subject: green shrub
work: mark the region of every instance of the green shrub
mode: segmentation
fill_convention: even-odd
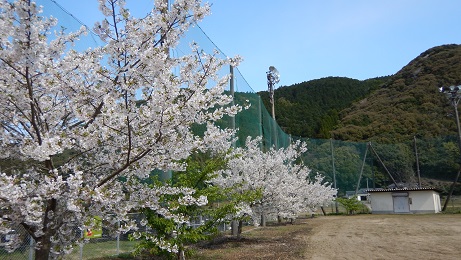
[[[338,198],[336,199],[338,203],[340,203],[346,210],[349,215],[353,215],[354,214],[358,211],[362,209],[363,209],[364,205],[354,197],[350,198]]]

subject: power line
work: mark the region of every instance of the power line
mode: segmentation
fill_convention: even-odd
[[[64,12],[66,14],[83,26],[91,33],[90,35],[93,41],[96,45],[98,45],[98,41],[96,40],[94,36],[99,37],[94,31],[83,22],[79,19],[72,13],[59,4],[56,0],[48,0],[51,2]],[[227,56],[213,41],[196,22],[195,26],[196,25],[210,43],[222,54],[227,57]],[[238,71],[246,85],[255,93],[255,92],[251,87],[238,69],[238,68],[235,69]]]
[[[227,57],[227,56],[213,41],[204,31],[197,23],[195,24],[205,36],[212,44],[217,50],[225,56]],[[241,72],[237,69],[239,68],[235,68],[239,73],[241,76],[243,80],[246,84],[251,90],[254,93],[256,93],[249,84],[243,76]]]
[[[55,1],[57,0],[48,0],[50,1],[54,4],[65,13],[71,17],[75,20],[80,24],[86,28],[92,34],[90,34],[92,39],[96,45],[98,44],[95,38],[93,37],[95,36],[99,37],[94,31],[79,19],[66,9],[62,6]]]

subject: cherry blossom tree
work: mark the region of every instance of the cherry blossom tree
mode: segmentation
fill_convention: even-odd
[[[118,227],[117,232],[124,232],[137,228],[127,217],[127,213],[140,208],[148,208],[178,223],[186,221],[159,203],[158,198],[166,194],[178,196],[178,204],[203,205],[208,201],[204,196],[192,196],[194,189],[171,187],[151,187],[140,181],[148,176],[152,169],[184,171],[186,165],[182,162],[194,150],[206,149],[216,138],[224,140],[232,132],[213,127],[214,122],[226,115],[235,115],[240,107],[228,105],[233,98],[223,93],[227,78],[219,78],[217,72],[225,64],[237,65],[238,59],[219,60],[217,53],[204,54],[196,44],[192,44],[192,54],[179,57],[170,57],[169,52],[192,24],[202,19],[209,11],[209,6],[201,4],[199,0],[176,0],[169,10],[164,0],[157,0],[150,14],[142,18],[131,17],[124,0],[99,0],[99,7],[106,19],[95,25],[95,31],[104,42],[103,46],[81,51],[72,50],[73,43],[86,32],[84,28],[77,32],[55,31],[56,19],[41,16],[41,9],[31,0],[0,0],[0,89],[2,100],[0,104],[0,159],[16,160],[22,165],[13,169],[0,169],[0,234],[5,234],[19,225],[23,226],[36,242],[36,259],[47,259],[69,252],[76,242],[83,242],[80,235],[75,233],[75,227],[87,228],[94,216],[100,216],[104,222],[115,225],[118,221],[125,224]],[[198,136],[191,131],[192,124],[203,124],[209,127],[203,136]],[[175,250],[174,246],[160,238],[153,242],[168,250]],[[12,241],[4,246],[14,248],[19,241]]]
[[[310,170],[300,162],[297,161],[301,154],[307,149],[304,143],[297,142],[292,144],[286,148],[276,149],[273,147],[264,152],[261,148],[261,138],[252,139],[248,137],[245,147],[236,149],[234,157],[229,160],[228,169],[221,171],[218,177],[213,180],[214,184],[224,187],[240,187],[241,191],[248,190],[262,190],[262,198],[253,202],[248,205],[251,210],[251,214],[255,223],[259,222],[258,217],[262,216],[261,224],[265,224],[265,216],[284,217],[295,218],[299,213],[312,210],[317,207],[333,200],[336,190],[332,188],[330,184],[323,182],[323,177],[318,175],[313,178],[309,178]]]

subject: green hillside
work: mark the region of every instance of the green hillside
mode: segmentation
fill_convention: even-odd
[[[383,143],[392,143],[409,140],[414,136],[425,138],[456,134],[456,127],[454,118],[450,115],[454,109],[449,105],[447,97],[438,91],[441,86],[457,85],[461,84],[461,45],[444,45],[427,50],[390,78],[389,82],[354,104],[340,113],[340,122],[332,133],[335,139],[360,141],[371,140]]]
[[[424,138],[456,134],[456,125],[452,117],[448,116],[453,110],[444,94],[439,92],[440,87],[461,84],[461,45],[452,44],[435,47],[424,52],[395,74],[391,76],[379,77],[362,81],[354,79],[341,77],[329,77],[281,87],[275,90],[275,101],[276,119],[278,123],[286,132],[295,136],[353,141],[375,141],[383,143],[392,143],[409,140],[415,136]],[[259,92],[268,111],[271,111],[267,91]]]
[[[338,142],[355,142],[363,144],[371,141],[382,160],[397,182],[415,183],[417,168],[414,146],[415,136],[419,155],[419,170],[423,178],[429,182],[425,186],[436,186],[446,191],[448,182],[443,184],[432,182],[436,180],[452,181],[459,168],[459,153],[453,109],[446,95],[438,91],[441,86],[461,85],[461,45],[452,44],[435,47],[424,52],[392,76],[381,77],[362,81],[348,78],[331,77],[308,81],[290,86],[281,87],[275,91],[275,106],[277,123],[286,131],[294,136],[305,137],[312,142],[324,143],[323,146],[310,146],[310,152],[326,154],[321,159],[305,158],[309,165],[315,172],[323,173],[331,179],[330,147],[326,139],[332,138]],[[336,168],[340,175],[339,181],[344,181],[350,174],[357,174],[363,153],[349,151],[344,162],[337,162]],[[382,178],[380,185],[390,184],[384,169],[375,156],[369,155],[371,168],[366,178],[376,179],[378,175]],[[260,92],[266,107],[270,111],[267,92]],[[351,177],[349,183],[344,186],[349,189],[355,186],[356,177]],[[342,151],[336,150],[336,160]],[[350,155],[355,153],[357,158],[351,159]]]
[[[276,119],[278,123],[286,132],[295,136],[322,138],[330,139],[330,131],[338,124],[340,111],[351,106],[353,102],[362,99],[367,96],[387,81],[389,77],[376,78],[363,81],[341,77],[330,77],[308,81],[294,85],[281,87],[275,90],[275,101]],[[268,94],[265,90],[264,92],[259,92],[268,111],[271,111]]]

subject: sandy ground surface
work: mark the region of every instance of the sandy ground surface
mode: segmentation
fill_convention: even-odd
[[[320,260],[327,259],[417,259],[461,259],[461,215],[447,215],[438,214],[434,215],[372,215],[338,216],[319,217],[305,221],[312,227],[309,235],[303,236],[307,243],[307,248],[304,254],[304,259]]]
[[[318,216],[314,218],[297,219],[294,225],[287,224],[277,225],[254,229],[250,228],[243,235],[243,239],[237,240],[226,237],[200,248],[197,255],[190,259],[211,260],[221,259],[232,260],[242,259],[287,260],[307,259],[314,260],[328,260],[337,259],[346,260],[375,259],[410,260],[414,259],[423,260],[442,260],[461,259],[461,214],[393,215],[369,215],[339,216]]]

